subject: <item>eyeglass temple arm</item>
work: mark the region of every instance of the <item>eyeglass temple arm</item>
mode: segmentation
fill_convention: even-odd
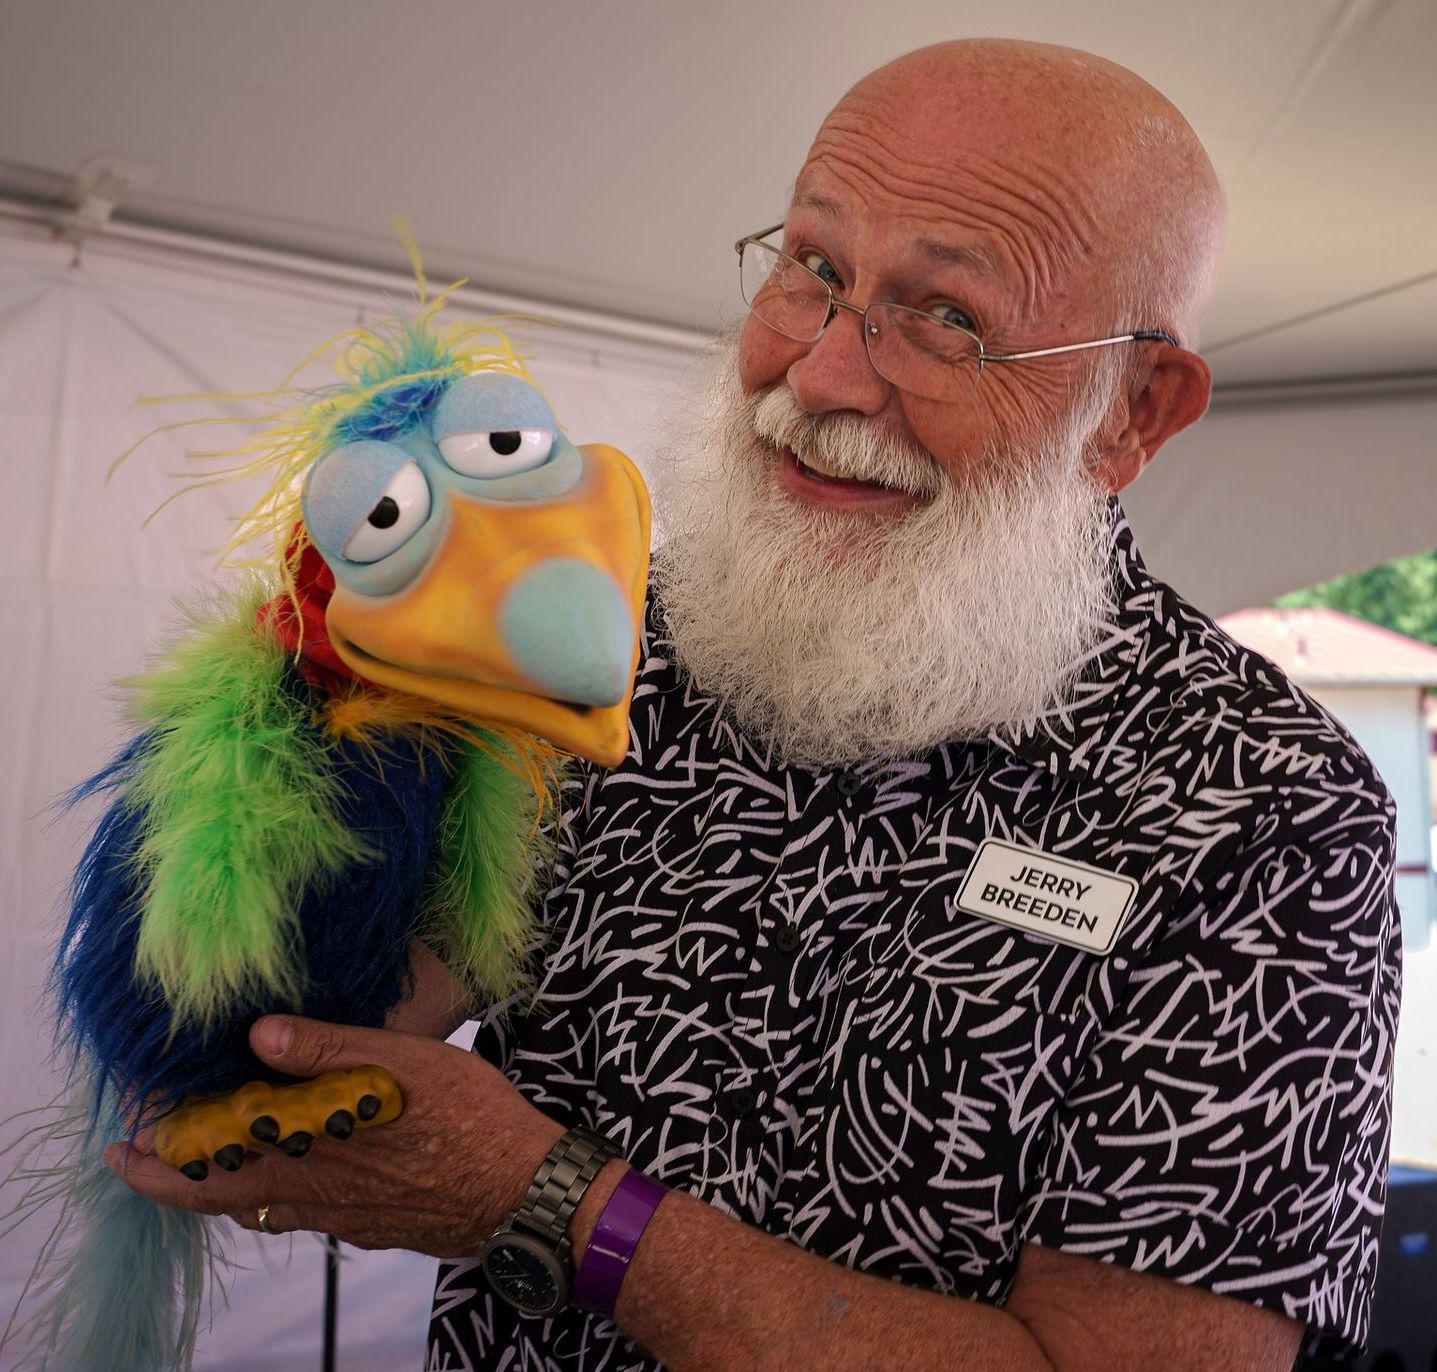
[[[777,224],[760,232],[746,236],[735,242],[735,251],[740,252],[747,243],[759,241],[766,238],[784,228],[784,221]]]
[[[1000,355],[984,353],[982,359],[986,362],[1001,362],[1021,360],[1066,353],[1131,341],[1159,341],[1177,347],[1176,340],[1165,332],[1153,330],[1145,330],[1103,339],[1013,354]]]

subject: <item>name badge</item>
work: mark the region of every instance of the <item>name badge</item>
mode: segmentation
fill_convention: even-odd
[[[964,912],[1008,925],[1038,936],[1104,955],[1110,952],[1137,892],[1134,879],[989,837],[980,846],[957,897],[956,906]]]

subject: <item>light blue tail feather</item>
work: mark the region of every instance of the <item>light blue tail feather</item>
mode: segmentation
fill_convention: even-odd
[[[54,1372],[183,1372],[192,1360],[213,1259],[209,1221],[200,1216],[159,1206],[132,1191],[102,1163],[102,1148],[124,1135],[112,1111],[104,1110],[97,1125],[72,1110],[62,1124],[50,1127],[27,1152],[37,1155],[69,1134],[70,1144],[66,1158],[16,1169],[28,1189],[18,1208],[59,1207],[59,1216],[37,1263],[29,1294],[38,1305],[11,1334],[26,1350],[18,1366]]]

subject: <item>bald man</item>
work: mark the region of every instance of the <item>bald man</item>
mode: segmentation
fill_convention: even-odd
[[[295,1075],[378,1061],[400,1078],[409,1109],[395,1126],[191,1185],[132,1155],[129,1180],[152,1195],[278,1230],[309,1228],[443,1256],[427,1368],[691,1368],[1278,1369],[1307,1350],[1349,1350],[1366,1336],[1385,1179],[1397,986],[1392,805],[1371,766],[1334,721],[1145,570],[1116,497],[1170,437],[1202,415],[1211,384],[1195,340],[1220,234],[1221,194],[1203,149],[1176,109],[1128,71],[1073,50],[972,41],[922,50],[878,70],[847,94],[820,127],[782,225],[738,242],[748,319],[718,350],[709,391],[674,440],[627,760],[571,786],[534,969],[538,996],[485,1017],[473,1057],[433,1041],[455,1022],[443,978],[424,974],[397,1034],[267,1018],[253,1032],[259,1055]]]

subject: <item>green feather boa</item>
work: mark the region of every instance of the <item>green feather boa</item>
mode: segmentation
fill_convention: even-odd
[[[136,719],[150,733],[150,743],[139,763],[128,799],[143,813],[143,838],[135,861],[145,900],[137,948],[137,974],[159,983],[177,1023],[214,1023],[239,999],[259,995],[296,1005],[304,974],[292,961],[299,891],[367,855],[340,821],[332,771],[310,706],[286,688],[286,652],[271,635],[255,628],[255,615],[266,594],[253,586],[220,616],[199,618],[149,675],[132,681]]]
[[[313,707],[286,687],[286,650],[254,620],[269,592],[252,586],[217,614],[195,616],[188,632],[150,674],[132,681],[135,717],[151,739],[136,768],[128,800],[143,812],[143,838],[135,861],[145,898],[137,949],[137,974],[159,985],[178,1023],[215,1023],[237,998],[259,995],[278,1004],[297,1003],[305,974],[292,955],[299,893],[369,854],[340,821],[335,782]],[[477,730],[474,745],[449,740],[439,751],[452,772],[441,815],[436,867],[418,926],[450,970],[473,992],[496,999],[513,991],[533,924],[531,894],[544,855],[536,820],[539,798],[505,759],[503,743]]]
[[[547,869],[552,856],[547,835],[539,830],[537,796],[504,761],[501,743],[488,738],[478,746],[466,748],[456,760],[440,820],[438,870],[427,899],[421,926],[423,938],[473,994],[488,1000],[500,1000],[517,990],[523,957],[534,930],[533,901],[538,874]]]

